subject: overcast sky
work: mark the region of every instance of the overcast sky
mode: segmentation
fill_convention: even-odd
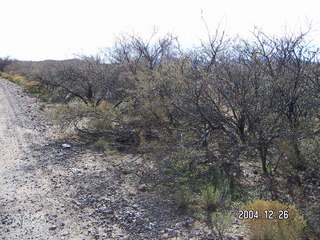
[[[93,54],[103,47],[111,46],[114,39],[119,33],[132,32],[145,36],[150,35],[154,26],[157,26],[160,32],[170,32],[176,34],[183,45],[188,47],[198,43],[200,39],[204,39],[206,35],[206,29],[201,18],[201,10],[210,29],[215,30],[219,24],[232,36],[238,34],[243,37],[249,36],[251,30],[256,26],[269,33],[280,34],[286,25],[291,31],[298,31],[311,22],[313,27],[313,37],[320,46],[320,34],[318,30],[320,25],[319,0],[305,0],[301,1],[289,0],[160,0],[34,0],[0,0],[0,24],[1,28],[0,43],[0,56],[8,55],[14,58],[22,60],[31,60],[60,59],[72,58],[76,53]]]

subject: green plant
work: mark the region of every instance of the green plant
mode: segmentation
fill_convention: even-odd
[[[21,86],[22,88],[26,88],[28,82],[27,81],[23,76],[17,75],[11,75],[8,79],[12,82],[17,84]]]
[[[233,220],[233,216],[227,213],[221,212],[215,212],[210,214],[211,219],[211,224],[214,229],[214,230],[218,236],[219,239],[223,239],[224,235],[225,237],[226,230],[230,227],[231,227]]]
[[[92,144],[92,147],[96,150],[102,152],[108,149],[108,144],[105,139],[101,138],[100,138]]]
[[[219,189],[215,187],[211,184],[207,184],[202,191],[201,194],[203,198],[204,202],[204,206],[206,210],[211,212],[216,210],[219,206],[221,199],[222,195]]]
[[[189,206],[191,199],[191,193],[190,189],[184,186],[180,186],[175,192],[175,201],[179,208],[182,209],[187,209]]]
[[[46,104],[40,104],[39,106],[39,110],[42,111],[44,111],[46,107]]]
[[[258,218],[246,219],[244,222],[250,231],[253,240],[297,240],[302,238],[303,231],[306,226],[306,221],[303,216],[299,215],[297,208],[293,205],[283,204],[277,201],[255,200],[243,208],[247,211],[253,211],[253,213],[257,213]]]

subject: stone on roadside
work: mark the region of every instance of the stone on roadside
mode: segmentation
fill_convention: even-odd
[[[145,221],[143,218],[139,217],[137,217],[135,221],[136,224],[138,225],[142,225],[146,222]]]
[[[57,229],[57,226],[53,226],[48,229],[51,231],[53,231]]]
[[[179,235],[179,231],[171,229],[167,229],[169,230],[167,232],[169,237],[172,238],[180,236]]]
[[[67,149],[67,148],[71,148],[71,145],[67,144],[62,144],[61,147]]]
[[[142,184],[138,186],[138,190],[143,192],[147,190],[147,185],[146,184]]]

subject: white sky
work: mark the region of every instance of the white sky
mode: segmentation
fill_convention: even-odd
[[[38,0],[0,0],[0,56],[8,55],[19,60],[35,60],[72,58],[76,53],[93,54],[98,52],[99,48],[111,46],[115,36],[125,32],[134,32],[143,36],[149,36],[154,26],[158,27],[161,32],[171,32],[178,36],[181,43],[186,46],[199,43],[199,39],[205,39],[206,31],[204,24],[201,18],[201,10],[203,10],[203,16],[213,33],[219,24],[232,36],[238,34],[244,37],[248,36],[255,25],[267,32],[277,34],[281,33],[285,26],[292,30],[298,30],[311,22],[313,27],[313,37],[320,46],[320,37],[318,29],[320,25],[319,0],[305,0],[301,1],[291,0],[162,0]]]

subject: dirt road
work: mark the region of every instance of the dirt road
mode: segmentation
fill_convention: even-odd
[[[0,232],[3,239],[22,239],[31,236],[43,237],[47,229],[50,227],[43,217],[48,207],[48,200],[46,196],[48,191],[45,187],[47,185],[45,179],[37,178],[37,170],[31,171],[27,170],[29,166],[33,164],[33,160],[28,147],[36,140],[34,136],[38,135],[37,130],[27,128],[28,113],[24,112],[24,107],[31,108],[33,101],[20,93],[18,89],[12,88],[12,84],[0,79],[0,150],[1,154],[0,159],[1,163],[0,168],[0,180],[1,224]]]
[[[58,198],[52,195],[50,180],[38,166],[33,147],[35,143],[44,143],[49,135],[45,131],[46,127],[40,123],[42,121],[36,115],[36,102],[27,96],[16,86],[0,78],[0,186],[0,235],[2,239],[61,239],[60,236],[53,237],[52,233],[57,227],[54,222],[50,221],[51,215],[57,215],[61,204]],[[68,219],[73,218],[69,214]]]

